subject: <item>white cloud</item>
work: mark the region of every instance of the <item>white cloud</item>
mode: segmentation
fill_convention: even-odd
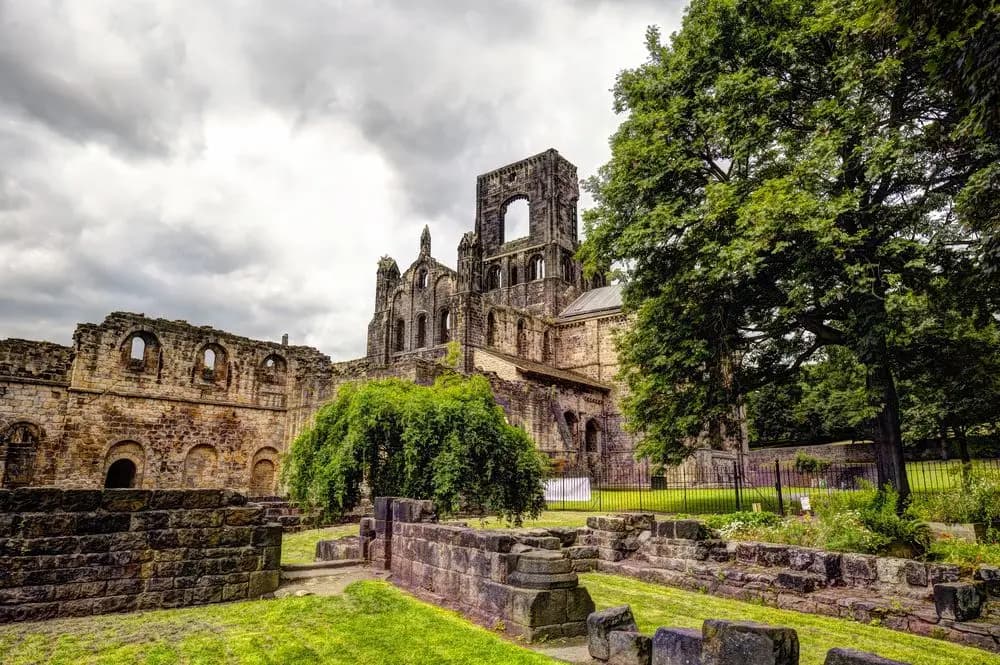
[[[644,60],[643,30],[653,22],[669,32],[678,26],[681,2],[514,2],[498,3],[341,1],[292,3],[244,2],[77,3],[0,0],[0,284],[0,334],[68,342],[75,322],[100,320],[110,310],[140,311],[272,340],[289,331],[294,342],[313,344],[337,359],[362,355],[373,299],[376,260],[388,252],[405,268],[416,255],[420,228],[430,224],[436,257],[453,266],[459,235],[473,227],[475,176],[501,165],[555,146],[587,176],[608,158],[607,139],[617,125],[609,90],[618,71]]]

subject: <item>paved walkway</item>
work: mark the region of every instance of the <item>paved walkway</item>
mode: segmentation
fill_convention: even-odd
[[[344,592],[347,586],[356,581],[377,579],[386,580],[390,575],[389,571],[377,570],[370,566],[354,565],[337,568],[324,568],[307,571],[295,570],[296,579],[283,579],[281,586],[275,593],[275,597],[310,594],[323,596],[338,595]],[[587,665],[598,662],[590,659],[585,637],[567,639],[560,639],[538,644],[518,644],[559,661],[581,665]]]

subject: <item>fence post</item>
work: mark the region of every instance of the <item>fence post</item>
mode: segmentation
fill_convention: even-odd
[[[775,461],[775,469],[776,473],[775,480],[776,493],[777,495],[778,509],[780,516],[785,517],[785,512],[783,502],[781,478],[780,465],[780,460],[776,458]]]
[[[738,461],[734,461],[734,485],[736,505],[736,511],[738,512],[742,510],[741,499],[739,465]]]

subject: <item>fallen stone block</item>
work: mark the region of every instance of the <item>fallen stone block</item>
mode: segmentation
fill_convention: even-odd
[[[638,631],[638,627],[628,604],[591,613],[587,618],[588,651],[592,658],[604,661],[609,658],[609,634],[613,631]]]
[[[678,628],[659,628],[654,635],[652,641],[652,648],[651,665],[702,665],[702,634],[699,630]]]
[[[619,517],[593,516],[587,517],[587,526],[592,529],[600,531],[620,532],[622,533],[627,530],[625,520]]]
[[[936,612],[940,618],[961,622],[975,619],[980,616],[983,600],[982,596],[974,585],[962,583],[942,583],[934,585],[934,600]]]
[[[746,622],[735,622],[719,620],[706,620],[703,626],[703,642],[702,661],[703,665],[746,665],[750,663],[773,665],[799,665],[799,646],[797,634],[793,629]]]
[[[834,648],[829,651],[826,656],[825,665],[910,665],[910,664],[883,658],[871,653],[863,652],[852,649],[838,648]]]
[[[984,589],[989,595],[993,596],[1000,597],[1000,567],[986,566],[979,566],[975,574],[975,578],[983,583]]]
[[[650,638],[637,632],[631,631],[615,631],[610,632],[608,636],[609,657],[608,661],[609,665],[650,665],[652,647]]]
[[[507,583],[516,587],[531,589],[564,589],[573,588],[578,585],[578,576],[572,572],[556,574],[530,573],[516,571],[507,575]]]

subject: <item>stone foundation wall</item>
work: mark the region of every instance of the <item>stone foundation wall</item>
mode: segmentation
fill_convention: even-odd
[[[510,534],[475,530],[467,527],[436,524],[435,510],[429,501],[377,498],[374,532],[363,532],[361,550],[368,553],[371,560],[392,571],[392,582],[441,604],[456,609],[481,624],[530,640],[586,634],[586,618],[595,607],[586,589],[580,586],[571,560],[562,552],[518,543]]]
[[[864,463],[876,461],[873,443],[858,442],[847,444],[824,444],[789,447],[772,447],[749,450],[748,461],[753,464],[765,465],[769,464],[773,466],[776,459],[782,462],[794,462],[796,457],[800,454],[826,461],[841,463]]]
[[[278,587],[281,544],[281,525],[266,523],[263,507],[247,503],[244,496],[228,490],[65,490],[49,488],[0,489],[0,623],[180,606],[256,598]]]

